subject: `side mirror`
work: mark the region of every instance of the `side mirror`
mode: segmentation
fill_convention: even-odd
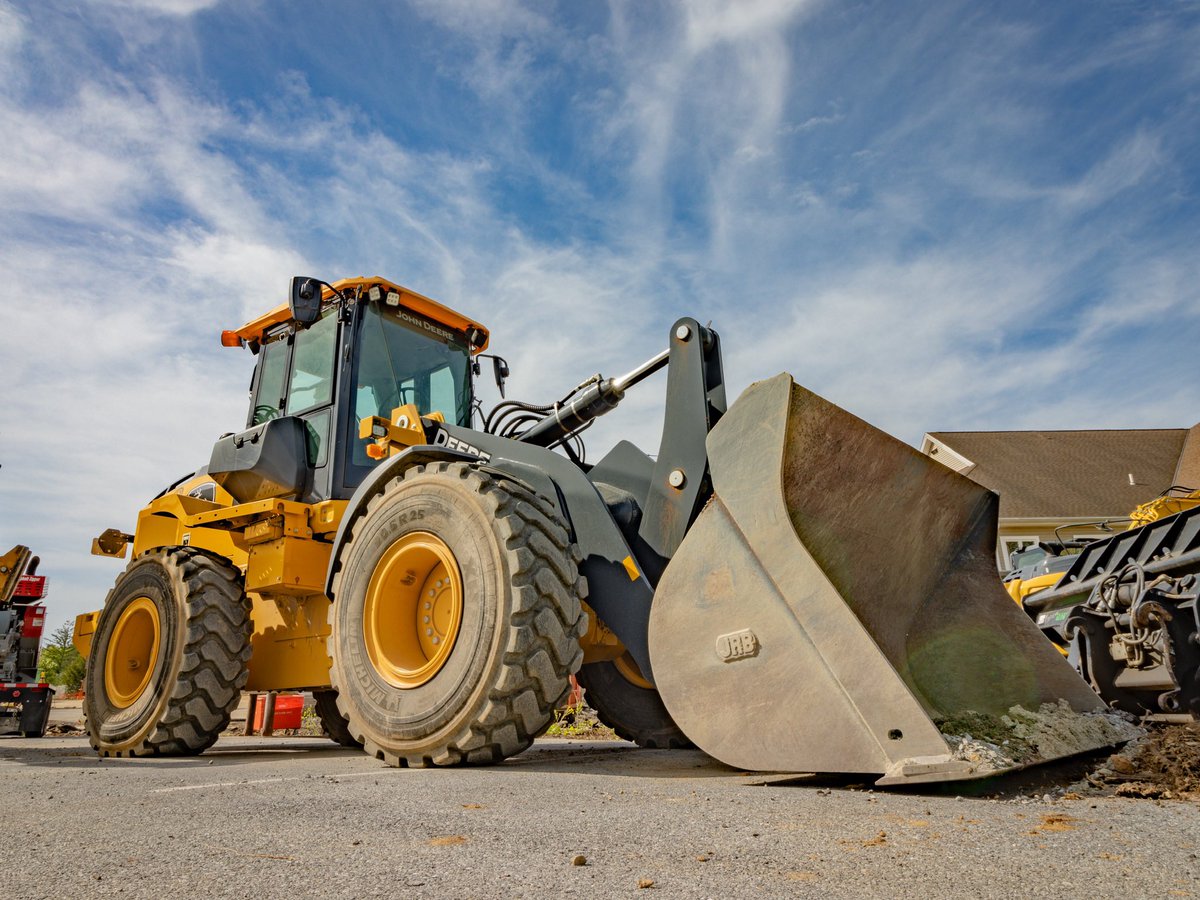
[[[304,276],[293,276],[291,280],[289,306],[292,316],[297,322],[306,327],[316,321],[319,316],[322,298],[321,283],[316,279]]]
[[[506,361],[502,358],[498,356],[492,356],[495,380],[501,396],[503,399],[505,396],[505,382],[510,374],[510,370]]]

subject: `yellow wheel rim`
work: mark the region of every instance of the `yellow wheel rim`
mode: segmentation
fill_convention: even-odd
[[[630,653],[626,651],[623,655],[613,660],[614,666],[624,679],[634,685],[641,688],[651,690],[655,689],[655,685],[645,678]]]
[[[109,701],[114,707],[122,709],[129,707],[143,694],[151,679],[160,646],[160,621],[157,607],[148,597],[137,597],[121,613],[114,628],[105,658],[104,671],[105,688]]]
[[[379,675],[390,684],[399,688],[414,688],[425,684],[441,670],[452,651],[462,621],[463,597],[461,577],[455,556],[440,538],[425,532],[414,532],[404,536],[391,545],[378,562],[367,587],[364,610],[364,638],[368,656]]]

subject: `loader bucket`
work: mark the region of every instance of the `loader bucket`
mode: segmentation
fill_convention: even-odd
[[[707,444],[715,495],[689,531],[657,586],[649,627],[649,647],[657,687],[673,719],[702,750],[732,766],[757,771],[878,774],[880,785],[979,777],[1120,742],[1133,735],[1123,723],[1098,714],[1103,704],[1004,591],[994,564],[998,496],[799,386],[784,374],[751,386],[711,431]],[[962,735],[969,724],[973,737],[1000,746],[1000,752],[980,753],[941,731]]]

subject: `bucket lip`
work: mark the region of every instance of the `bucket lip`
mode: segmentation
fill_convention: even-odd
[[[940,782],[983,780],[1082,756],[1124,744],[1137,736],[1133,736],[1117,742],[1106,740],[1094,745],[1090,743],[1078,747],[1069,753],[1046,757],[1034,756],[1008,766],[987,765],[955,758],[952,754],[924,757],[912,757],[901,760],[890,766],[885,774],[874,782],[875,786],[890,787]]]
[[[955,758],[948,752],[946,755],[909,757],[898,761],[888,768],[887,772],[875,782],[875,786],[890,786],[936,782],[975,780],[991,777],[1019,770],[1046,761],[1019,763],[1005,767],[987,766]]]

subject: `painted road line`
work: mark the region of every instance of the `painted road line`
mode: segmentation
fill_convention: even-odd
[[[347,773],[326,775],[314,775],[268,778],[238,781],[234,782],[218,782],[153,789],[150,793],[161,793],[241,787],[248,785],[267,784],[317,779],[344,779],[385,775],[391,772],[399,772],[399,769],[384,769],[376,771]]]
[[[193,785],[178,786],[151,790],[150,793],[162,793],[236,787],[255,784],[278,783],[288,781],[302,780],[299,776],[289,778],[273,778],[228,782],[208,783]]]

